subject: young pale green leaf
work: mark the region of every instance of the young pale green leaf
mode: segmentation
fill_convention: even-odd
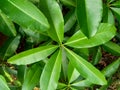
[[[117,0],[116,1],[116,2],[111,3],[110,5],[111,7],[115,7],[120,8],[120,0],[117,1]]]
[[[76,3],[75,0],[59,0],[64,4],[70,6],[76,7]]]
[[[76,70],[77,69],[73,67],[71,63],[69,63],[68,68],[68,77],[69,83],[71,83],[77,79],[80,75],[80,73]]]
[[[71,86],[74,87],[89,87],[93,84],[90,82],[88,81],[90,80],[85,79],[87,80],[82,80],[78,82],[72,83]]]
[[[50,59],[45,66],[45,68],[43,70],[40,80],[40,89],[43,90],[56,90],[59,78],[61,69],[62,56],[62,52],[60,49],[58,53],[58,51],[53,54]]]
[[[76,7],[77,11],[77,16],[78,20],[81,30],[85,35],[86,36],[89,38],[90,37],[94,36],[96,33],[98,29],[99,24],[102,18],[102,0],[77,0],[77,9]]]
[[[40,0],[40,8],[45,15],[47,17],[50,24],[50,29],[48,31],[49,36],[54,40],[60,43],[62,43],[64,32],[64,22],[61,10],[56,0]]]
[[[16,30],[13,23],[12,22],[0,9],[0,32],[1,32],[6,35],[9,36],[16,36]]]
[[[40,61],[41,60],[45,58],[54,52],[57,48],[57,46],[51,45],[49,46],[44,46],[32,49],[22,52],[8,59],[8,63],[20,65],[25,65]]]
[[[81,57],[77,55],[77,54],[70,50],[66,48],[65,49],[67,53],[67,56],[74,68],[75,67],[81,75],[87,79],[92,83],[96,84],[103,85],[107,84],[107,82],[103,74],[91,64]]]
[[[3,60],[5,60],[15,53],[16,49],[17,49],[20,42],[20,38],[21,38],[19,34],[18,36],[17,36],[13,38],[8,39],[3,45],[3,46],[0,47],[0,58]]]
[[[65,42],[65,45],[70,46],[76,48],[87,48],[97,46],[105,43],[106,42],[107,42],[111,39],[116,35],[116,30],[115,26],[107,23],[102,23],[99,27],[99,29],[95,36],[94,36],[89,39],[80,31],[76,32],[67,42],[66,44]]]
[[[120,8],[118,8],[110,7],[114,13],[116,17],[116,19],[117,17],[119,21],[120,19]]]
[[[102,45],[105,50],[110,53],[117,56],[120,56],[120,46],[119,45],[114,43],[110,41]]]
[[[22,88],[22,90],[33,90],[33,89],[39,82],[40,76],[42,69],[41,71],[41,67],[39,63],[35,63],[37,64],[32,65],[28,70],[25,76]]]
[[[10,90],[8,86],[7,87],[7,83],[3,76],[0,75],[0,89],[3,90]]]
[[[102,70],[102,72],[106,77],[110,77],[111,76],[116,72],[120,65],[120,57],[119,59],[113,62]]]
[[[32,30],[36,30],[40,32],[44,32],[44,31],[48,30],[49,26],[48,22],[46,18],[39,9],[36,8],[32,3],[27,0],[0,0],[0,7],[3,12],[7,15],[15,22],[23,27],[28,28]]]

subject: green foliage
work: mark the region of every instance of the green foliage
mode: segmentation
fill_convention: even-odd
[[[92,90],[99,84],[99,88],[95,88],[102,90],[109,87],[111,78],[115,73],[118,69],[120,65],[120,58],[118,58],[120,55],[120,37],[119,39],[120,31],[120,1],[118,0],[85,0],[24,0],[0,0],[0,32],[5,35],[9,39],[4,42],[4,44],[0,46],[0,71],[1,69],[0,76],[0,82],[1,82],[0,86],[1,90],[32,90],[36,87],[42,90],[84,90],[88,88]],[[105,52],[109,53],[114,56],[118,60],[113,61],[111,60],[110,64],[105,65],[101,70],[99,65],[102,60],[102,56]]]

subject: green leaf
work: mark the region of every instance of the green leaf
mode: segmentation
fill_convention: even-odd
[[[61,69],[62,56],[62,52],[60,49],[60,51],[53,54],[50,59],[45,66],[45,68],[43,70],[40,80],[40,89],[43,90],[56,90],[59,78]]]
[[[58,83],[57,90],[63,90],[63,88],[67,87],[67,85],[63,83]]]
[[[118,20],[120,21],[120,8],[110,7]]]
[[[16,36],[16,30],[13,23],[12,22],[1,10],[0,8],[0,32],[1,32],[6,35],[9,36]]]
[[[75,0],[59,0],[64,4],[70,6],[76,7],[76,3]]]
[[[76,54],[72,51],[66,48],[65,47],[67,54],[67,56],[73,66],[74,67],[75,67],[82,76],[87,79],[91,82],[95,84],[98,84],[103,85],[107,84],[107,80],[106,82],[104,75],[97,69],[91,64],[81,57]]]
[[[115,2],[114,2],[111,4],[110,5],[111,7],[115,7],[120,8],[120,0],[119,0]]]
[[[116,72],[120,65],[120,57],[119,59],[113,62],[102,70],[102,72],[106,77],[110,77],[111,76]]]
[[[120,46],[117,44],[110,41],[102,45],[105,50],[106,51],[116,56],[120,56]]]
[[[111,39],[116,35],[116,30],[115,26],[107,23],[102,23],[99,27],[99,29],[95,36],[94,36],[89,39],[80,31],[76,32],[67,42],[66,44],[65,42],[65,45],[70,46],[76,48],[87,48],[97,46],[103,44],[107,42]]]
[[[77,69],[73,67],[71,63],[69,63],[68,68],[68,77],[69,83],[71,83],[77,79],[80,75],[80,73],[76,70]]]
[[[10,90],[8,86],[7,87],[7,83],[2,75],[0,75],[0,89],[3,90]]]
[[[39,82],[40,76],[42,69],[41,71],[41,67],[39,63],[35,63],[37,64],[32,65],[28,70],[25,76],[22,88],[22,90],[33,90],[33,89]]]
[[[99,48],[96,48],[98,49],[94,52],[95,54],[93,57],[92,63],[93,65],[97,65],[101,59],[102,58],[102,54],[100,46]]]
[[[46,18],[39,9],[36,8],[32,3],[27,0],[0,0],[0,7],[3,12],[7,15],[15,22],[23,27],[28,28],[35,31],[44,32],[44,31],[48,30],[49,26],[48,22]]]
[[[32,49],[22,52],[8,59],[8,63],[20,65],[25,65],[40,61],[41,60],[45,58],[51,54],[56,50],[57,46],[51,45],[49,46],[44,46]]]
[[[61,10],[56,0],[40,0],[40,8],[45,15],[47,17],[50,24],[50,29],[48,31],[49,36],[54,40],[60,43],[62,43],[63,38],[64,34],[64,22]]]
[[[75,10],[70,10],[72,11],[68,12],[64,18],[65,22],[64,28],[64,32],[66,32],[70,30],[72,28],[76,21],[76,15]]]
[[[85,79],[87,80],[82,80],[78,82],[76,82],[70,85],[73,87],[89,87],[93,84],[90,82],[88,81],[90,80]]]
[[[96,33],[98,29],[99,24],[102,18],[102,0],[77,0],[77,9],[76,7],[77,11],[77,16],[78,20],[81,30],[85,35],[86,36],[89,38],[90,37],[94,36]]]
[[[8,58],[13,55],[18,47],[18,46],[20,42],[20,37],[21,39],[20,35],[17,36],[13,38],[10,38],[4,43],[2,47],[0,47],[0,57],[3,61],[4,60]]]

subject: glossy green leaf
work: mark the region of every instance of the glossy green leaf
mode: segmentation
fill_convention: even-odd
[[[40,80],[40,89],[43,90],[56,90],[59,78],[61,69],[62,56],[62,52],[60,49],[60,51],[53,54],[50,59],[45,66],[42,73]]]
[[[111,39],[116,35],[116,30],[115,26],[110,24],[104,23],[102,23],[99,27],[99,29],[95,36],[94,36],[89,39],[80,31],[76,32],[67,42],[66,44],[65,42],[65,45],[70,46],[76,48],[87,48],[97,46],[103,44],[107,42]]]
[[[16,36],[16,31],[14,25],[10,19],[0,10],[0,32],[1,32],[6,35],[9,36]]]
[[[78,82],[72,83],[71,86],[74,87],[89,87],[93,84],[90,82],[88,81],[90,80],[85,79],[87,80],[82,80]]]
[[[0,7],[3,12],[7,15],[15,22],[23,27],[28,28],[32,30],[38,31],[39,32],[43,32],[47,30],[48,30],[49,26],[48,22],[46,18],[39,9],[36,8],[32,3],[27,0],[0,0]]]
[[[17,36],[13,38],[10,38],[6,41],[2,47],[0,47],[0,57],[3,61],[4,60],[8,58],[14,54],[17,49],[20,42],[20,37],[21,39],[20,35]]]
[[[7,83],[4,78],[4,77],[0,75],[0,89],[3,90],[10,90],[8,86],[7,87]]]
[[[119,59],[113,62],[102,70],[102,72],[106,77],[110,77],[111,76],[116,72],[120,65],[120,57]]]
[[[73,67],[71,63],[69,63],[68,68],[68,77],[69,83],[71,83],[77,79],[80,75],[80,73],[76,70],[77,69]]]
[[[22,52],[8,59],[8,63],[20,65],[25,65],[40,61],[41,60],[45,58],[51,54],[56,50],[57,46],[49,45],[51,46],[44,46],[32,49]]]
[[[33,90],[33,89],[39,82],[41,71],[42,73],[41,67],[39,63],[35,63],[37,64],[32,65],[28,70],[25,76],[22,88],[22,90]]]
[[[73,6],[76,7],[76,3],[75,0],[59,0],[64,4],[69,6]]]
[[[78,20],[81,30],[87,37],[91,37],[95,35],[98,29],[99,24],[102,18],[102,0],[77,0],[77,9],[76,7],[77,11],[77,16]]]
[[[119,45],[114,43],[110,41],[102,45],[105,50],[106,51],[116,56],[120,56],[120,46]]]
[[[66,48],[65,47],[67,54],[67,56],[74,68],[75,67],[77,69],[80,74],[91,82],[95,84],[98,84],[103,85],[107,84],[107,82],[103,74],[91,64],[81,57],[77,55],[77,54],[70,50]]]
[[[50,29],[48,31],[49,36],[54,40],[60,43],[62,43],[64,32],[64,22],[62,14],[60,7],[57,2],[56,0],[40,0],[40,8],[45,15],[48,19],[48,21],[50,24]]]

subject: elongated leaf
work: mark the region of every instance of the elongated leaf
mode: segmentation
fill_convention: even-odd
[[[5,14],[6,14],[15,22],[23,27],[28,28],[32,30],[36,30],[40,32],[42,32],[46,31],[49,27],[48,21],[47,20],[40,10],[37,9],[32,3],[27,0],[0,0],[0,6],[1,10],[5,12]]]
[[[89,86],[93,84],[90,82],[88,81],[90,80],[85,79],[87,80],[82,80],[78,82],[76,82],[70,85],[73,87],[91,87]]]
[[[95,50],[95,55],[93,57],[92,63],[93,65],[97,65],[101,59],[102,58],[102,54],[100,46],[97,50],[96,52]]]
[[[91,64],[85,60],[81,57],[76,54],[70,50],[66,48],[65,47],[67,54],[67,56],[71,63],[72,63],[73,67],[75,67],[82,76],[86,78],[91,82],[95,84],[98,84],[103,85],[107,84],[107,80],[106,82],[104,75],[97,69]]]
[[[110,7],[114,13],[117,19],[120,21],[120,8],[118,8]]]
[[[68,77],[69,83],[71,83],[75,80],[80,76],[80,73],[76,70],[77,69],[73,67],[71,63],[69,63],[68,68]]]
[[[64,17],[65,23],[64,28],[64,32],[66,32],[70,30],[72,28],[76,21],[76,15],[74,10],[73,10],[69,12],[68,12],[66,16]]]
[[[80,31],[76,32],[67,42],[67,43],[64,44],[66,45],[77,48],[87,48],[92,47],[103,44],[106,42],[107,42],[111,39],[116,35],[116,29],[114,25],[102,23],[100,26],[98,31],[94,37],[92,37],[89,39]]]
[[[57,47],[58,46],[49,45],[51,46],[45,46],[32,49],[22,52],[21,53],[14,56],[8,59],[8,62],[12,64],[23,65],[29,64],[40,61],[41,60],[45,58],[55,51]]]
[[[45,15],[47,17],[50,24],[50,28],[48,32],[49,36],[54,40],[60,43],[62,43],[64,31],[64,22],[61,10],[56,0],[40,0],[40,8]]]
[[[106,77],[110,77],[112,75],[116,72],[120,65],[120,57],[119,59],[113,62],[102,70],[102,72]]]
[[[16,36],[16,31],[14,25],[10,19],[0,10],[0,32],[1,32],[6,35],[9,36]]]
[[[76,3],[75,0],[59,0],[64,4],[69,6],[73,6],[76,7]]]
[[[0,57],[3,61],[4,60],[8,58],[15,53],[16,49],[17,49],[20,42],[20,38],[21,38],[19,35],[14,38],[11,38],[6,41],[6,43],[3,43],[5,44],[1,47],[0,48]]]
[[[102,45],[105,50],[110,53],[117,56],[120,56],[120,46],[110,41]]]
[[[117,1],[109,5],[115,7],[120,8],[120,0]]]
[[[77,16],[81,30],[87,37],[91,37],[95,35],[98,29],[99,24],[102,18],[102,1],[100,0],[77,0]]]
[[[37,84],[39,83],[40,76],[42,69],[41,71],[41,67],[39,63],[37,63],[33,65],[28,69],[28,72],[27,72],[23,83],[22,90],[33,90],[33,89],[36,85]]]
[[[67,85],[63,83],[58,83],[57,90],[60,90],[58,89],[63,90],[63,88],[67,87]]]
[[[4,78],[4,77],[0,75],[0,89],[3,90],[10,90],[8,86],[7,87],[7,83]]]
[[[56,90],[59,78],[61,69],[62,56],[62,52],[60,49],[60,51],[53,54],[47,64],[46,64],[41,76],[40,81],[40,89],[43,90]]]

